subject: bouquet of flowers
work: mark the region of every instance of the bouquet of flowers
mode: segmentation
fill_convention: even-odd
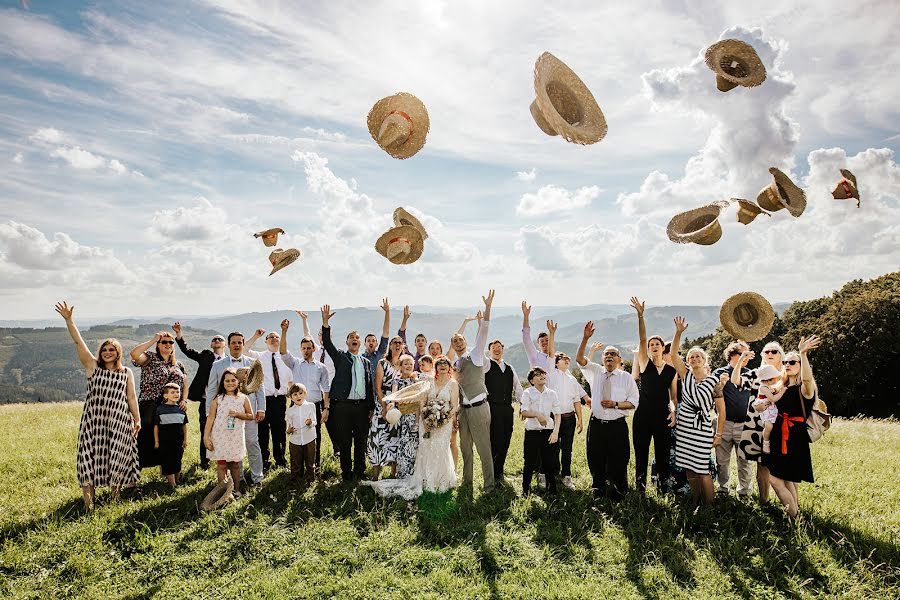
[[[423,438],[429,438],[432,431],[438,428],[447,422],[451,411],[450,403],[442,401],[438,398],[428,398],[426,401],[422,411],[422,420],[426,427],[425,433],[423,434]]]

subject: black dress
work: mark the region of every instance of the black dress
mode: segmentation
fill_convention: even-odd
[[[636,485],[639,491],[645,489],[647,474],[650,443],[652,439],[659,468],[659,481],[665,481],[668,477],[669,456],[671,449],[671,430],[668,424],[670,399],[669,392],[671,384],[677,373],[671,365],[665,363],[661,373],[649,359],[648,363],[640,375],[640,401],[634,415],[633,424],[633,444],[635,456]]]
[[[778,415],[770,436],[770,454],[763,456],[763,464],[769,468],[771,475],[785,481],[798,482],[814,482],[809,439],[803,409],[809,415],[815,398],[804,399],[805,407],[801,405],[800,385],[789,386],[783,396],[777,403]]]

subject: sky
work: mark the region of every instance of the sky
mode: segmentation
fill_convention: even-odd
[[[716,305],[737,291],[756,291],[776,302],[822,297],[851,279],[875,277],[900,267],[900,78],[891,75],[900,67],[900,9],[892,2],[792,1],[743,3],[666,0],[647,2],[336,2],[193,0],[142,2],[4,1],[0,5],[0,308],[4,319],[47,318],[58,299],[74,303],[81,317],[225,314],[321,305],[375,306],[387,295],[393,304],[477,307],[488,288],[497,288],[497,305],[624,304],[635,294],[656,305],[691,304]],[[534,61],[548,50],[572,68],[591,90],[607,119],[610,133],[595,145],[581,146],[544,134],[531,119]],[[666,238],[665,225],[677,212],[733,197],[753,199],[771,180],[769,166],[783,169],[807,192],[808,208],[798,219],[783,210],[745,226],[738,223],[733,208],[722,213],[723,238],[714,246],[675,245]],[[376,100],[400,91],[412,92],[426,104],[431,124],[424,149],[408,160],[395,160],[374,144],[365,119]],[[763,85],[720,93],[702,58],[705,48],[726,37],[751,43],[768,71]],[[394,266],[373,249],[399,205],[419,216],[429,232],[423,257],[413,265]],[[268,251],[251,233],[271,227],[285,229],[278,246],[300,249],[301,260],[269,277]],[[831,199],[842,168],[850,168],[859,180],[862,204]]]

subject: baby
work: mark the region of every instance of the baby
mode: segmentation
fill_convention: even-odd
[[[775,404],[784,395],[786,388],[781,384],[781,374],[774,366],[767,364],[757,369],[757,375],[761,382],[758,393],[756,407],[765,406],[761,411],[761,419],[764,425],[762,450],[764,454],[770,454],[770,435],[778,415],[778,410]]]

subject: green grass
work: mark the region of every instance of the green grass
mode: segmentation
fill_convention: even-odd
[[[7,598],[107,597],[212,598],[263,597],[422,598],[605,598],[789,597],[900,598],[900,489],[896,472],[900,451],[900,423],[838,420],[825,438],[812,447],[817,483],[801,486],[802,525],[793,532],[779,512],[728,499],[693,516],[680,499],[653,496],[643,501],[632,495],[618,505],[590,499],[582,434],[576,441],[575,468],[579,489],[548,505],[541,497],[520,498],[517,484],[487,496],[464,490],[423,498],[418,504],[376,499],[370,489],[342,485],[326,441],[325,481],[296,496],[283,469],[269,474],[263,487],[215,514],[200,513],[197,505],[213,483],[212,475],[196,469],[196,450],[188,451],[184,487],[170,495],[157,474],[146,471],[143,497],[112,504],[107,492],[100,493],[95,513],[84,515],[73,462],[81,405],[73,404],[0,406],[0,474],[0,596]],[[520,477],[522,432],[518,422],[508,470]],[[191,449],[197,440],[194,418]]]

